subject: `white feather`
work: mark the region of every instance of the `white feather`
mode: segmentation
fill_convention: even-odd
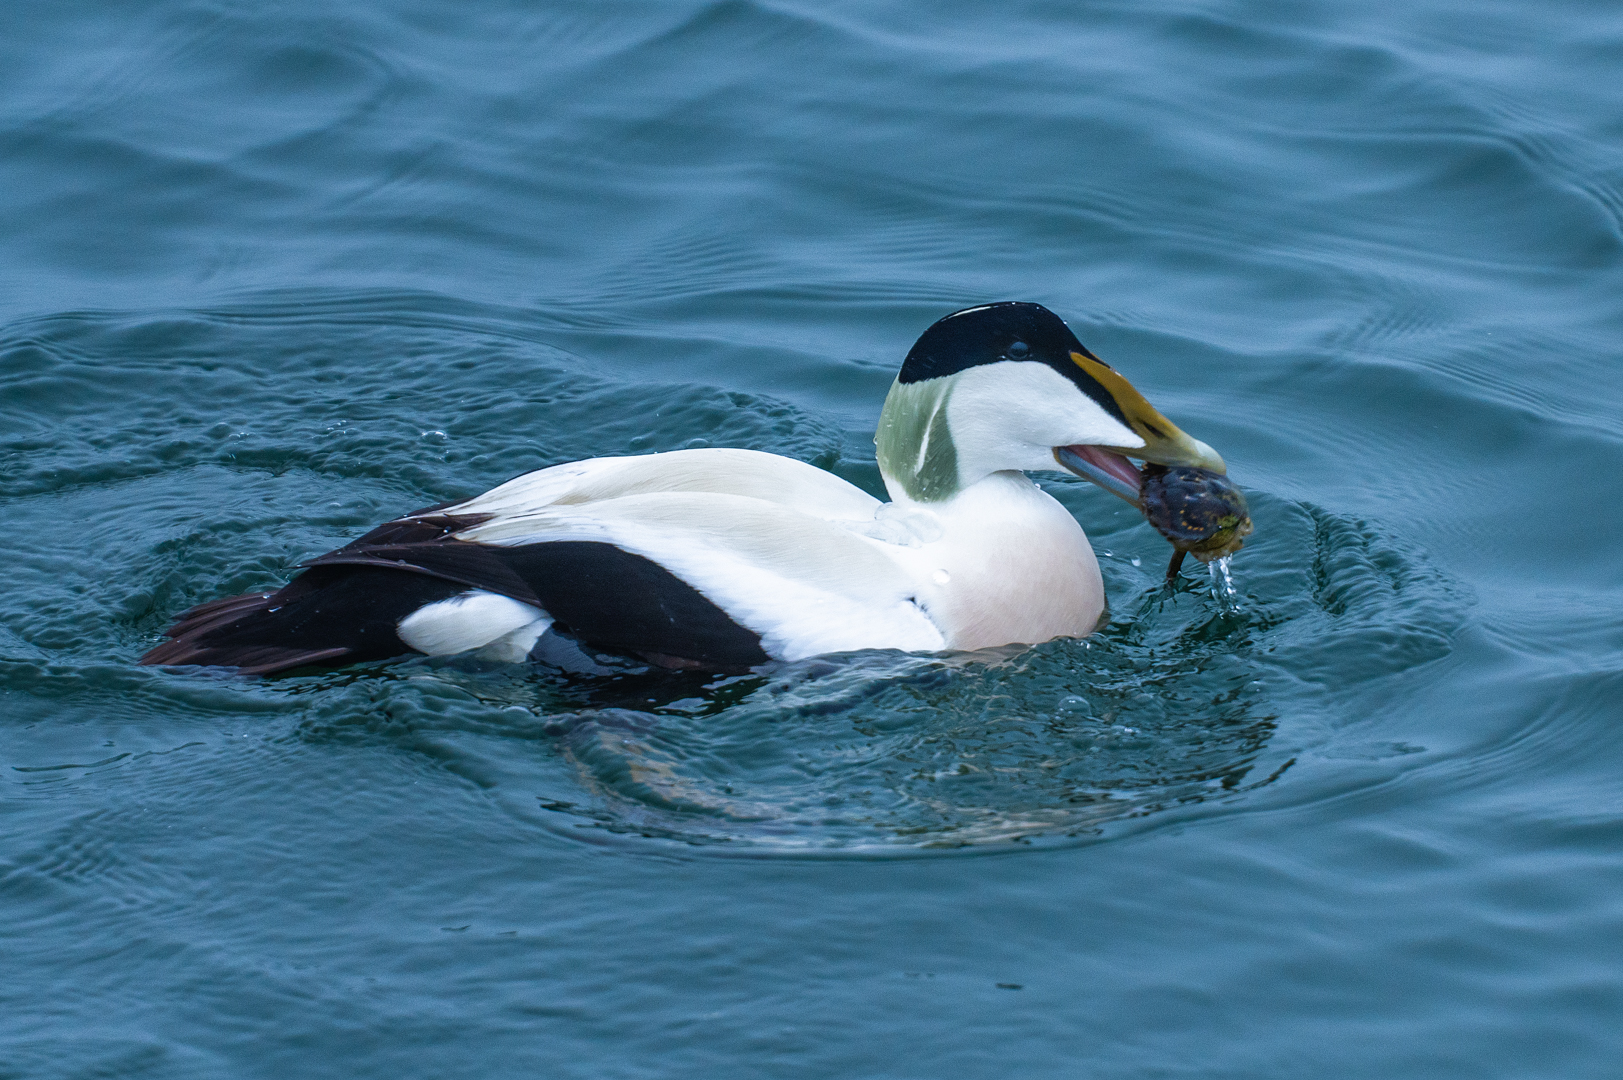
[[[397,635],[408,647],[435,657],[486,648],[492,649],[492,659],[521,660],[554,620],[542,609],[495,593],[474,589],[449,599],[426,605],[405,618],[398,624]]]
[[[540,638],[551,627],[553,620],[549,617],[541,617],[506,634],[478,649],[476,654],[479,658],[498,662],[517,663],[527,659]]]
[[[731,494],[785,506],[828,520],[865,520],[872,517],[880,501],[845,481],[804,462],[758,451],[724,448],[707,448],[629,457],[589,459],[524,474],[466,502],[435,513],[514,515],[542,507],[598,503],[626,496],[667,492]]]

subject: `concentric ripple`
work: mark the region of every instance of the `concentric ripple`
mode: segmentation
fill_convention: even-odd
[[[769,852],[891,852],[1081,839],[1171,810],[1234,805],[1284,775],[1301,748],[1336,738],[1350,686],[1444,657],[1469,597],[1378,525],[1253,492],[1259,534],[1235,561],[1240,595],[1225,600],[1198,571],[1168,592],[1159,579],[1167,548],[1141,520],[1086,484],[1051,477],[1049,489],[1092,527],[1115,612],[1094,638],[972,655],[923,656],[876,652],[816,659],[731,678],[663,674],[557,643],[534,664],[515,668],[460,660],[409,660],[259,681],[107,670],[107,647],[135,655],[179,608],[217,595],[278,585],[302,557],[338,544],[383,517],[495,483],[513,470],[592,454],[690,446],[700,430],[716,443],[795,453],[876,488],[871,458],[842,456],[840,431],[779,401],[691,384],[648,388],[584,370],[575,358],[526,340],[522,325],[448,305],[371,296],[324,304],[257,304],[144,318],[88,313],[14,325],[0,349],[20,377],[7,387],[10,414],[25,430],[6,444],[10,515],[33,523],[15,561],[22,578],[58,583],[50,599],[7,616],[9,684],[81,698],[79,673],[95,668],[98,693],[158,699],[185,713],[199,691],[281,719],[296,742],[379,742],[429,756],[494,788],[513,812],[557,831]],[[159,372],[185,391],[183,407],[131,404],[130,388]],[[31,415],[55,417],[27,432]]]
[[[1087,840],[1173,809],[1194,813],[1235,806],[1283,776],[1303,749],[1327,750],[1350,720],[1343,703],[1356,683],[1443,658],[1468,602],[1460,590],[1370,525],[1262,497],[1255,502],[1272,535],[1245,553],[1238,600],[1224,600],[1204,576],[1187,576],[1170,592],[1143,559],[1106,558],[1110,592],[1123,598],[1109,627],[1089,639],[937,657],[870,651],[773,666],[753,675],[711,678],[655,672],[605,657],[575,656],[568,667],[503,668],[462,660],[409,660],[342,675],[281,680],[281,692],[323,699],[296,729],[301,740],[390,742],[430,754],[500,793],[512,811],[577,838],[603,834],[753,852],[852,854]],[[1156,549],[1147,525],[1114,537]]]

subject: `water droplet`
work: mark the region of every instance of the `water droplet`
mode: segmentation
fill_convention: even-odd
[[[947,585],[950,581],[950,575],[948,571],[944,569],[936,569],[932,575],[932,579],[935,584],[942,586]]]
[[[1228,613],[1236,613],[1239,609],[1239,595],[1230,568],[1231,556],[1224,556],[1208,564],[1208,569],[1212,584],[1212,595],[1218,602],[1221,609]]]

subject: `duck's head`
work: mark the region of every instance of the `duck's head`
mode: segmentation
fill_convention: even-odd
[[[1127,380],[1084,347],[1059,317],[1035,303],[1009,302],[967,308],[937,321],[916,341],[888,395],[875,439],[881,471],[893,496],[928,502],[945,500],[994,472],[1066,468],[1138,506],[1140,474],[1129,458],[1171,466],[1195,466],[1224,474],[1225,462],[1211,447],[1185,434],[1145,400]]]

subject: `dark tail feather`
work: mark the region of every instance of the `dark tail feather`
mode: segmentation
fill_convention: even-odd
[[[205,603],[182,613],[165,634],[171,639],[148,651],[138,662],[145,665],[198,665],[236,668],[240,674],[266,674],[342,658],[358,661],[383,659],[412,652],[394,633],[400,620],[419,607],[464,592],[467,586],[408,572],[374,567],[341,565],[311,568],[275,593],[246,594]]]
[[[271,645],[254,646],[237,643],[211,646],[207,641],[213,631],[226,630],[236,623],[270,611],[276,604],[278,593],[262,593],[237,596],[208,602],[183,612],[165,633],[169,640],[151,649],[139,659],[138,664],[173,666],[186,665],[234,667],[242,674],[265,674],[341,657],[352,651],[348,647],[305,648]]]
[[[250,613],[267,609],[274,603],[275,593],[256,593],[223,598],[195,606],[178,615],[173,625],[165,632],[165,636],[177,640],[158,647],[153,652],[172,646],[181,638],[196,635],[208,629],[224,625]],[[144,657],[141,663],[149,663]]]
[[[349,648],[337,647],[321,650],[304,650],[265,646],[261,647],[239,646],[216,648],[189,642],[171,641],[158,646],[140,658],[139,664],[170,666],[188,665],[229,667],[244,675],[261,675],[340,658],[350,653]]]

